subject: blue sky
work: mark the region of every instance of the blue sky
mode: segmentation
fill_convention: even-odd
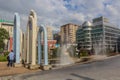
[[[28,16],[31,9],[35,10],[36,14],[37,12],[38,21],[38,25],[42,24],[53,27],[55,31],[56,30],[59,30],[59,27],[64,24],[69,23],[74,23],[80,25],[85,21],[90,20],[88,21],[92,21],[92,19],[100,16],[104,16],[108,18],[113,24],[120,25],[120,14],[119,16],[120,8],[120,0],[0,0],[0,18],[8,19],[9,20],[13,20],[14,13],[17,12],[20,14],[21,18],[21,28],[24,30],[27,24]]]

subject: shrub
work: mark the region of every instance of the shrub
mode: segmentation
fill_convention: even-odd
[[[81,55],[79,56],[84,56],[82,57],[87,56],[88,56],[88,53],[87,52],[83,52],[79,54]]]
[[[4,55],[4,56],[8,56],[9,52],[5,52]]]
[[[89,55],[87,50],[85,49],[81,49],[78,55],[78,57],[84,57]]]
[[[7,56],[0,56],[0,62],[2,62],[7,61]]]
[[[53,49],[53,51],[52,58],[56,58],[57,56],[57,54],[58,48],[57,48]]]
[[[0,48],[0,53],[4,51],[4,49],[2,48]]]
[[[4,54],[2,55],[0,55],[0,62],[2,62],[7,61],[7,57],[9,53],[10,52],[4,52]]]

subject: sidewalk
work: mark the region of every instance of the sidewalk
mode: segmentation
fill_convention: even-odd
[[[22,74],[22,73],[33,73],[33,72],[41,71],[40,69],[37,69],[37,70],[30,70],[24,67],[19,67],[19,68],[16,68],[16,67],[7,67],[7,62],[0,62],[0,78],[2,76],[14,75],[14,74]],[[81,59],[79,59],[75,62],[75,64],[84,64],[84,63],[95,62],[95,61],[101,61],[101,60],[105,60],[106,59],[112,58],[117,56],[120,56],[120,55],[112,56],[111,57],[101,57],[101,56],[97,56],[97,58],[94,58],[94,56],[88,57],[88,58],[91,58],[90,60],[87,61],[82,61],[82,58]],[[71,66],[74,65],[74,64],[70,64],[70,65],[59,66],[59,65],[58,66],[52,68],[52,69],[59,69],[59,68],[64,68],[65,67]],[[87,57],[86,58],[87,58]]]
[[[0,62],[0,77],[3,76],[11,75],[16,74],[26,73],[30,73],[38,71],[40,71],[40,69],[36,70],[30,70],[24,67],[18,67],[20,68],[12,67],[7,67],[7,62]]]

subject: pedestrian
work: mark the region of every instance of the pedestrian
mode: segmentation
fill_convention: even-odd
[[[8,55],[7,57],[8,64],[6,65],[9,67],[10,60]]]
[[[8,68],[9,66],[13,67],[14,61],[14,54],[12,49],[11,51],[8,55],[9,59],[8,64]]]

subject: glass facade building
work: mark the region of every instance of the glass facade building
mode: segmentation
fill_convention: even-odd
[[[119,44],[120,42],[119,41],[120,39],[119,38],[120,38],[120,29],[116,26],[110,23],[108,19],[104,17],[95,18],[95,19],[93,19],[93,22],[91,24],[93,25],[86,25],[85,27],[83,24],[82,29],[78,29],[76,35],[77,35],[77,43],[78,43],[78,47],[80,49],[82,47],[88,50],[91,50],[91,51],[94,50],[95,51],[96,48],[98,48],[99,49],[99,53],[103,53],[106,52],[107,50],[111,50],[111,51],[118,52],[119,51]],[[89,31],[87,31],[87,33],[85,33],[85,30],[83,28],[86,27],[86,29],[89,29]],[[81,36],[84,35],[84,40],[83,41]],[[88,43],[84,43],[86,40]],[[84,33],[88,35],[84,35]],[[81,32],[84,32],[84,33],[81,33]],[[90,37],[88,38],[88,36]],[[92,34],[90,35],[90,34]],[[86,38],[87,37],[87,39]],[[81,43],[83,43],[81,44]],[[83,45],[85,45],[83,46]],[[90,28],[90,29],[89,28]],[[89,35],[88,34],[89,34]],[[89,46],[88,46],[89,45]]]
[[[78,47],[80,48],[84,48],[88,50],[91,50],[92,48],[92,38],[91,34],[92,30],[91,32],[92,28],[92,23],[91,23],[87,21],[82,24],[82,27],[79,28],[76,33],[77,33],[76,37],[77,35],[76,39],[79,46]]]

